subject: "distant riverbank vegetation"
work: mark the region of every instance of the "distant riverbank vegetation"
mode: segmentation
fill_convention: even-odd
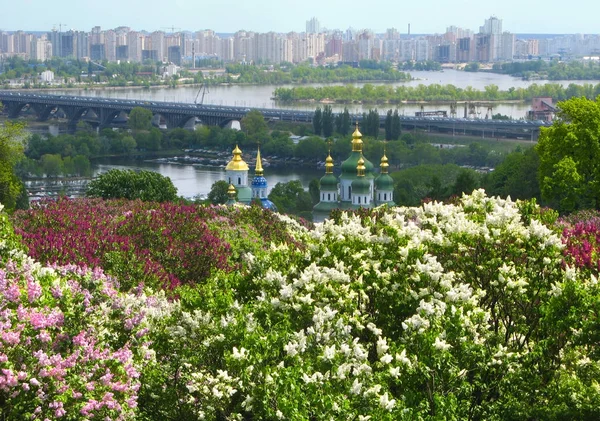
[[[567,62],[551,61],[536,60],[531,61],[504,63],[495,63],[491,71],[498,73],[505,74],[517,77],[521,77],[528,80],[533,79],[558,80],[600,80],[600,64],[592,61],[583,62],[579,61],[571,61]]]
[[[23,88],[48,88],[84,86],[107,86],[111,87],[167,85],[173,87],[180,85],[199,83],[215,84],[228,83],[253,84],[329,83],[371,81],[393,82],[410,80],[411,76],[407,73],[398,70],[396,66],[389,62],[380,62],[373,60],[361,60],[356,67],[352,65],[324,66],[313,66],[307,63],[300,64],[282,63],[277,65],[259,64],[227,64],[218,60],[203,60],[201,64],[204,71],[194,71],[184,67],[175,76],[164,76],[165,66],[162,62],[147,60],[142,63],[124,62],[116,63],[105,61],[98,63],[82,61],[75,59],[53,58],[44,62],[33,60],[24,60],[18,57],[11,57],[4,62],[3,71],[0,75],[0,87],[5,88],[11,87],[10,81],[20,81]],[[54,81],[50,84],[39,81],[39,73],[50,69],[54,74]],[[404,65],[417,70],[432,70],[436,67],[430,63]]]
[[[380,103],[399,104],[405,101],[518,101],[530,100],[535,97],[551,97],[556,101],[563,100],[573,97],[584,97],[592,99],[600,95],[600,84],[586,84],[582,85],[570,84],[566,87],[559,84],[533,84],[525,88],[511,88],[501,91],[497,85],[487,85],[484,90],[478,90],[471,87],[460,88],[450,84],[446,85],[437,84],[412,86],[397,86],[365,84],[361,87],[351,85],[337,86],[309,87],[300,86],[291,88],[276,88],[273,95],[276,100],[287,102],[302,101],[330,101],[340,103],[354,103],[352,102],[375,104]]]
[[[390,62],[378,62],[374,60],[361,60],[356,67],[348,65],[341,65],[333,67],[320,66],[314,67],[306,64],[298,65],[287,63],[277,66],[264,66],[230,65],[226,66],[227,76],[227,82],[232,82],[232,75],[240,75],[234,80],[239,83],[266,84],[299,83],[324,83],[370,81],[406,81],[411,79],[409,74],[399,71]]]

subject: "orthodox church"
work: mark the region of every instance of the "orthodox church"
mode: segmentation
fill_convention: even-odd
[[[341,165],[341,174],[338,179],[333,173],[334,165],[330,152],[326,159],[325,174],[320,180],[320,201],[313,209],[313,222],[321,222],[329,217],[331,210],[336,209],[357,209],[361,207],[370,208],[385,204],[394,207],[393,196],[393,180],[388,173],[389,164],[384,150],[380,165],[380,172],[378,176],[374,173],[374,165],[362,155],[363,145],[362,136],[357,125],[352,137],[352,151],[350,155]]]
[[[237,145],[233,151],[233,157],[226,167],[227,182],[229,183],[228,195],[229,199],[227,203],[229,206],[237,201],[248,206],[254,200],[260,201],[262,207],[273,211],[277,211],[276,206],[267,198],[268,194],[268,184],[264,174],[260,152],[260,148],[258,149],[256,159],[255,174],[250,187],[248,187],[248,178],[249,166],[242,158],[242,152]]]

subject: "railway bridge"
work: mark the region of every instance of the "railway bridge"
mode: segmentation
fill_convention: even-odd
[[[81,96],[59,95],[52,95],[39,92],[0,90],[0,100],[9,118],[16,118],[25,111],[32,110],[39,121],[46,121],[54,114],[60,111],[67,117],[69,131],[74,131],[78,122],[82,119],[103,128],[111,126],[120,115],[128,115],[133,108],[140,107],[150,110],[154,115],[162,118],[168,128],[184,127],[189,124],[198,121],[206,125],[217,125],[223,127],[232,121],[239,121],[252,109],[260,111],[267,120],[275,120],[312,123],[313,112],[293,109],[255,108],[204,104],[200,105],[183,103]],[[552,124],[544,121],[514,120],[499,120],[452,118],[440,116],[400,116],[402,130],[417,130],[458,135],[467,135],[494,138],[515,138],[537,140],[541,128]],[[363,117],[361,114],[351,114],[351,120],[361,122]],[[386,115],[380,115],[380,123],[383,128]]]

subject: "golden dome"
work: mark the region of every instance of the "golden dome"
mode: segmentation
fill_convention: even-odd
[[[364,177],[366,168],[364,164],[365,162],[363,158],[362,153],[361,156],[359,160],[358,159],[357,172],[357,176],[362,177]]]
[[[261,158],[260,154],[260,150],[258,147],[256,159],[255,175],[258,176],[263,176],[263,170]]]
[[[359,130],[358,127],[358,122],[356,122],[356,128],[353,134],[352,135],[352,151],[355,152],[362,152],[363,141],[362,140],[362,135]]]
[[[235,200],[236,196],[237,193],[235,188],[232,183],[231,185],[230,183],[227,193],[230,200]]]
[[[330,154],[329,154],[327,158],[326,159],[325,170],[326,168],[326,174],[332,174],[333,172],[334,164],[333,159]]]
[[[248,171],[249,169],[247,164],[241,157],[242,152],[237,145],[233,151],[233,157],[231,161],[226,165],[226,170],[239,171]]]
[[[381,159],[380,167],[381,169],[381,173],[384,174],[388,172],[388,166],[389,168],[388,159],[386,156],[384,151],[384,154]]]

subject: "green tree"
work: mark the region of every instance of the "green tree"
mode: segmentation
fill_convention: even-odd
[[[314,179],[310,181],[309,186],[309,193],[311,197],[313,205],[316,205],[320,200],[320,184],[319,179]]]
[[[387,112],[384,126],[385,128],[385,139],[389,141],[390,140],[392,140],[392,122],[393,116],[392,111],[391,109]]]
[[[263,115],[257,110],[251,110],[242,118],[241,123],[242,130],[245,132],[250,142],[254,144],[257,142],[261,142],[264,141],[268,134],[268,127]]]
[[[317,108],[314,113],[312,121],[314,133],[319,136],[322,132],[323,126],[323,115],[322,111],[320,107],[317,107]]]
[[[310,136],[310,137],[302,139],[298,144],[295,149],[295,157],[308,160],[312,160],[325,159],[327,152],[327,145],[325,141],[321,138],[316,136]]]
[[[542,128],[536,149],[540,158],[539,178],[542,197],[562,212],[568,212],[579,209],[591,208],[600,209],[600,109],[599,98],[595,101],[582,98],[573,98],[558,104],[560,111],[556,120],[550,128]]]
[[[339,133],[344,136],[348,135],[350,133],[351,121],[349,112],[347,108],[345,107],[343,112],[342,115],[341,122],[341,126],[338,130]]]
[[[534,148],[530,148],[524,151],[518,150],[509,154],[500,164],[495,167],[494,171],[486,175],[483,182],[486,192],[492,196],[500,196],[504,198],[509,196],[513,199],[520,199],[522,200],[535,198],[539,200],[541,197],[538,179],[539,159],[537,152]]]
[[[398,113],[398,109],[395,109],[392,117],[391,128],[391,139],[389,140],[397,140],[400,138],[401,132],[401,123],[400,118]]]
[[[177,191],[170,178],[155,172],[143,170],[138,172],[131,170],[118,170],[114,169],[99,176],[90,183],[86,192],[86,196],[91,197],[98,197],[106,199],[117,198],[123,198],[132,200],[139,199],[146,201],[153,201],[158,202],[173,201],[177,199]]]
[[[227,194],[229,186],[227,182],[223,180],[219,180],[212,184],[210,191],[208,195],[208,199],[210,203],[215,205],[220,204],[225,204],[228,200],[228,194]]]
[[[452,187],[452,194],[460,196],[464,193],[471,194],[471,192],[477,188],[478,181],[475,175],[476,173],[472,170],[463,169],[458,175],[454,184]]]
[[[312,202],[310,194],[305,191],[300,181],[295,180],[284,183],[278,183],[274,186],[269,195],[268,198],[276,205],[279,212],[299,215],[312,210]]]
[[[151,122],[153,117],[152,111],[141,107],[134,107],[129,114],[128,122],[128,126],[133,130],[150,130],[151,126]]]
[[[40,161],[43,171],[47,177],[57,177],[62,174],[64,169],[63,166],[63,160],[59,154],[46,154],[42,156]]]
[[[334,118],[331,106],[330,105],[326,105],[323,110],[322,117],[322,132],[324,137],[329,137],[333,134],[334,128]]]
[[[15,172],[15,167],[17,163],[24,159],[23,148],[24,129],[21,125],[7,123],[4,125],[0,125],[0,202],[5,208],[9,212],[14,210],[17,206],[19,199],[25,191],[24,185]]]
[[[91,165],[89,160],[86,156],[82,155],[78,155],[73,158],[73,161],[75,172],[78,176],[91,176]]]

